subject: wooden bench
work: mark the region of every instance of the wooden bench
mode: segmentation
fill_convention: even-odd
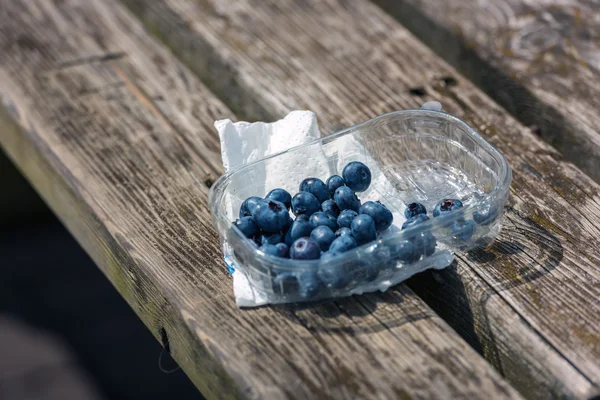
[[[598,76],[600,69],[600,31],[598,27],[600,8],[595,0],[576,1],[474,0],[376,0],[375,2],[400,20],[409,29],[495,99],[498,103],[558,149],[596,181],[600,181],[600,135],[599,131],[600,83]]]
[[[600,252],[596,243],[600,230],[599,186],[422,44],[390,16],[367,0],[339,1],[123,0],[133,13],[115,0],[66,0],[61,2],[39,1],[5,3],[0,24],[0,87],[2,98],[0,144],[163,345],[171,353],[206,397],[277,398],[590,398],[600,392]],[[211,122],[219,118],[275,119],[296,108],[315,110],[325,133],[391,110],[414,107],[429,99],[441,100],[446,110],[466,120],[505,153],[515,172],[503,233],[491,248],[457,256],[457,262],[447,270],[425,273],[384,293],[356,296],[312,306],[280,306],[240,311],[233,302],[231,286],[205,199],[211,183],[221,172],[218,139]]]

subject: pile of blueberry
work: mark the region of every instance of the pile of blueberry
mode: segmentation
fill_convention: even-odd
[[[301,182],[298,193],[293,196],[282,188],[273,189],[262,199],[258,197],[250,197],[243,202],[239,211],[240,218],[233,223],[243,234],[257,245],[262,252],[269,255],[300,260],[311,260],[323,257],[331,257],[377,239],[378,233],[390,227],[393,220],[392,214],[383,203],[369,201],[362,204],[355,193],[364,191],[369,187],[371,180],[371,173],[368,167],[360,162],[351,162],[343,169],[342,176],[336,175],[329,177],[326,182],[316,178],[307,178]],[[290,208],[295,218],[289,214]]]
[[[495,221],[499,214],[499,210],[488,203],[478,208],[473,214],[472,221],[461,216],[449,220],[449,226],[443,226],[441,232],[449,232],[452,244],[463,250],[469,247],[478,225],[488,225]],[[402,229],[421,223],[428,220],[427,212],[424,206],[418,203],[413,203],[408,205],[404,212],[407,219],[403,224]],[[451,212],[463,207],[463,203],[457,199],[443,199],[434,208],[433,213],[433,217],[439,217],[443,218],[449,216]]]
[[[481,208],[473,214],[473,220],[469,220],[464,218],[458,218],[454,219],[449,227],[453,244],[460,246],[470,242],[475,232],[477,224],[482,225],[487,225],[494,221],[498,213],[496,209],[489,206]],[[402,230],[429,220],[425,207],[419,203],[410,203],[406,208],[404,213],[407,220],[402,224]],[[451,212],[463,207],[463,203],[457,199],[445,199],[438,202],[433,211],[433,217],[444,217],[449,216]],[[431,235],[428,231],[425,235]]]
[[[362,204],[355,193],[365,191],[371,183],[371,170],[362,162],[351,162],[343,168],[342,176],[336,175],[330,177],[324,182],[317,178],[307,178],[301,182],[298,193],[293,196],[282,188],[272,189],[264,198],[250,197],[243,202],[240,208],[239,218],[233,223],[249,241],[267,255],[298,260],[322,260],[317,269],[273,270],[272,286],[275,292],[307,299],[313,298],[324,288],[342,290],[352,282],[372,282],[385,270],[395,268],[398,262],[411,264],[435,253],[436,239],[430,230],[418,232],[407,240],[393,243],[381,252],[370,254],[368,259],[341,263],[334,260],[340,254],[377,239],[379,234],[393,225],[393,214],[382,202],[368,201]],[[429,220],[425,207],[420,202],[407,205],[404,213],[407,219],[401,229],[406,229]],[[469,241],[475,230],[475,222],[458,219],[452,226],[452,237],[459,241]],[[439,202],[433,210],[433,217],[444,216],[464,205],[460,200],[446,199]],[[491,215],[477,215],[473,218],[486,222]]]

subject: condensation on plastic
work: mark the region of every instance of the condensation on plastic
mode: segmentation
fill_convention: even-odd
[[[489,245],[500,231],[503,208],[507,200],[511,178],[511,169],[503,155],[463,121],[446,113],[423,110],[407,110],[385,114],[317,140],[241,167],[221,177],[211,188],[209,202],[224,250],[233,263],[241,265],[252,287],[270,303],[296,302],[338,297],[385,289],[427,268],[444,268],[453,261],[453,253]],[[317,176],[325,181],[330,175],[339,174],[348,162],[360,161],[368,165],[373,175],[371,187],[365,192],[358,194],[361,201],[379,200],[394,213],[394,225],[380,234],[377,240],[323,262],[319,260],[292,260],[266,255],[232,226],[242,201],[251,196],[264,196],[271,188],[280,187],[293,194],[298,191],[299,182],[287,180],[288,173],[324,157],[328,162],[329,176]],[[401,241],[412,240],[422,232],[431,232],[436,239],[435,252],[410,264],[400,262],[397,247]],[[453,237],[451,227],[457,221],[473,219],[473,214],[491,210],[489,219],[477,223],[475,232],[469,240]],[[430,220],[401,231],[405,204],[420,202],[427,208]],[[335,288],[326,286],[319,281],[317,271],[322,268],[332,268],[347,274],[343,284]],[[461,199],[464,206],[446,216],[434,218],[431,213],[438,202],[447,198]],[[265,187],[265,173],[276,178],[269,180],[271,187]]]

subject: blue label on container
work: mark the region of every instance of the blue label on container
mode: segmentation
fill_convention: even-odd
[[[232,274],[235,272],[235,265],[232,259],[231,255],[226,255],[224,258],[224,260],[227,266],[229,273]]]

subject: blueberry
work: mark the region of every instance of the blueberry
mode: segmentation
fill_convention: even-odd
[[[333,175],[327,179],[326,184],[331,195],[332,196],[337,188],[338,188],[345,185],[344,179],[341,176],[337,175]]]
[[[322,284],[313,272],[291,272],[285,271],[277,274],[272,282],[272,288],[275,293],[289,297],[297,296],[304,300],[308,300],[313,298],[319,294]]]
[[[335,190],[334,197],[335,203],[337,204],[339,209],[343,211],[349,209],[358,212],[361,203],[351,188],[347,186],[342,186]]]
[[[361,258],[353,263],[352,274],[355,280],[359,282],[372,282],[380,275],[380,269],[390,262],[390,252],[380,244],[375,244],[365,249],[364,253],[361,253]]]
[[[289,247],[284,243],[279,243],[274,246],[278,249],[279,255],[280,257],[287,258],[289,257]]]
[[[322,211],[327,213],[335,217],[339,217],[340,211],[337,205],[334,200],[330,199],[329,200],[325,200],[321,205],[321,207]]]
[[[242,204],[240,208],[239,215],[240,218],[253,215],[253,211],[256,206],[262,199],[259,197],[254,196],[246,199]]]
[[[284,238],[284,234],[283,236],[280,232],[275,232],[277,233],[268,234],[268,233],[260,235],[260,238],[259,238],[261,245],[269,244],[274,245],[283,242]]]
[[[419,256],[422,255],[428,256],[432,255],[435,251],[436,243],[436,239],[429,230],[424,232],[419,232],[414,236],[409,239],[414,245]],[[429,220],[430,218],[424,214],[418,214],[406,220],[402,226],[402,230],[415,226]]]
[[[335,236],[338,237],[345,235],[351,235],[351,229],[347,227],[342,227],[335,232]]]
[[[324,264],[329,261],[333,259],[334,259],[340,255],[340,253],[332,251],[325,251],[327,252],[323,252],[321,256],[322,264]]]
[[[491,205],[487,204],[481,208],[473,213],[473,218],[476,223],[482,225],[488,225],[494,221],[497,217],[499,213],[497,208]]]
[[[368,282],[372,282],[376,279],[380,272],[379,263],[377,262],[367,262],[362,265],[360,265],[357,271],[357,280]]]
[[[307,223],[309,219],[309,215],[303,214],[301,214],[296,217],[296,220],[300,220],[307,221]]]
[[[420,255],[415,245],[409,241],[402,241],[394,245],[394,255],[396,258],[404,263],[409,264],[416,262],[420,259]]]
[[[253,246],[258,248],[258,247],[262,246],[262,243],[261,238],[262,234],[259,233],[252,238],[251,237],[251,242],[256,246]]]
[[[427,216],[423,214],[419,214],[406,220],[403,224],[401,228],[403,230],[408,228],[422,223],[431,219]]]
[[[234,224],[246,237],[251,238],[256,235],[258,231],[258,227],[253,217],[251,216],[245,216],[235,221]]]
[[[314,240],[308,237],[303,237],[294,241],[290,249],[290,258],[295,259],[304,260],[319,259],[321,252],[319,244]]]
[[[349,210],[343,210],[338,217],[337,221],[340,228],[350,228],[352,220],[359,214],[355,211],[351,210],[347,209]]]
[[[466,242],[470,240],[473,235],[475,231],[476,227],[475,223],[471,220],[456,220],[452,225],[452,231],[451,229],[453,239],[459,242]]]
[[[411,203],[407,205],[405,211],[404,209],[404,214],[407,219],[415,216],[421,214],[426,214],[427,212],[425,207],[420,203]]]
[[[295,220],[285,237],[285,242],[288,246],[292,246],[293,242],[302,237],[306,237],[310,236],[310,234],[313,228],[309,222],[302,220]]]
[[[307,300],[315,297],[319,294],[321,287],[321,282],[314,273],[310,272],[300,272],[295,274],[299,282],[298,295],[301,299]]]
[[[436,217],[448,213],[461,207],[463,207],[463,203],[459,200],[455,199],[446,199],[439,202],[435,207],[433,211],[433,216]]]
[[[310,216],[309,221],[313,228],[324,225],[329,227],[332,231],[336,231],[338,228],[337,218],[327,213],[323,212],[317,212]]]
[[[288,247],[292,244],[294,240],[292,239],[291,232],[292,231],[290,226],[290,228],[286,233],[284,237],[284,242]],[[292,225],[293,227],[293,224]]]
[[[380,243],[378,243],[366,248],[364,262],[369,262],[369,267],[373,274],[375,273],[375,269],[376,267],[379,275],[384,275],[389,276],[395,272],[398,261],[394,253],[394,244],[385,246]]]
[[[285,236],[285,235],[291,227],[294,221],[294,220],[288,213],[288,223],[286,227],[280,232]]]
[[[339,253],[333,252],[327,252],[322,255],[321,260],[323,261],[319,266],[317,273],[318,278],[320,279],[324,286],[328,288],[341,289],[347,286],[351,282],[351,277],[346,268],[344,263],[336,262],[335,258],[339,256]]]
[[[329,249],[330,252],[337,252],[339,253],[347,251],[357,247],[357,244],[354,238],[350,235],[344,235],[335,239],[332,243]]]
[[[280,253],[278,248],[274,245],[270,244],[265,244],[261,246],[260,246],[259,250],[268,255],[270,255],[280,257]]]
[[[419,255],[423,255],[425,257],[431,256],[435,252],[436,244],[436,239],[430,231],[424,231],[426,232],[421,232],[411,239],[412,242],[415,246]]]
[[[275,200],[280,202],[284,204],[287,209],[289,210],[291,206],[291,195],[286,190],[279,188],[278,188],[271,190],[265,197],[265,198]]]
[[[321,202],[311,193],[303,191],[301,191],[292,198],[292,209],[293,213],[297,216],[304,214],[309,216],[318,211],[319,211]]]
[[[363,214],[368,215],[374,220],[375,224],[376,231],[380,232],[388,228],[392,225],[393,220],[393,216],[390,210],[385,207],[382,203],[378,201],[376,202],[368,201],[361,206],[359,210],[359,214]]]
[[[368,167],[364,164],[360,162],[355,161],[348,164],[344,167],[342,175],[346,185],[356,192],[361,192],[366,190],[369,186],[371,182],[371,172]]]
[[[398,266],[399,259],[397,258],[392,258],[390,259],[381,261],[378,265],[379,270],[381,275],[385,275],[387,276],[391,275],[395,273]]]
[[[322,251],[327,251],[332,243],[336,238],[336,236],[332,230],[327,226],[318,226],[311,232],[310,237],[318,243]]]
[[[326,200],[330,199],[331,195],[327,186],[323,181],[317,178],[306,178],[301,182],[300,187],[300,191],[308,192],[313,194],[318,200],[320,204]]]
[[[299,284],[298,279],[295,272],[279,272],[273,279],[272,283],[272,287],[273,291],[277,294],[284,295],[290,295],[292,296],[298,293]]]
[[[268,233],[275,233],[287,229],[290,220],[288,211],[283,203],[275,200],[266,199],[260,201],[253,210],[253,214],[255,221],[260,229]]]
[[[358,244],[360,245],[376,240],[377,236],[377,233],[374,220],[368,215],[364,214],[360,214],[352,221],[351,226],[352,235]]]

